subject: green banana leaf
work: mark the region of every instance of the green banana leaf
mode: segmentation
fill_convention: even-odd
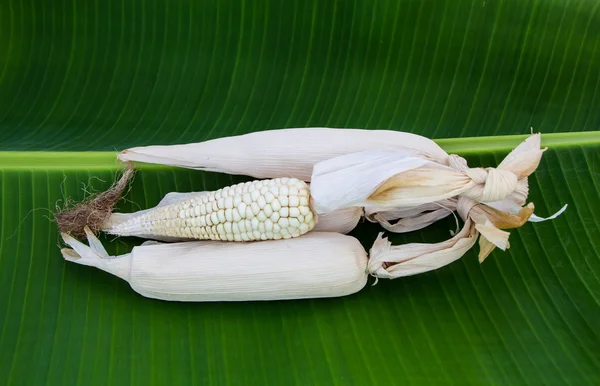
[[[593,0],[501,0],[293,1],[275,0],[167,1],[1,0],[0,15],[0,385],[286,385],[471,384],[600,385],[600,151],[600,2]],[[91,268],[65,263],[59,252],[61,242],[51,215],[69,199],[78,200],[109,187],[120,169],[114,153],[130,146],[185,143],[260,130],[311,126],[402,130],[434,138],[448,151],[464,155],[471,165],[494,166],[532,129],[542,132],[543,145],[550,147],[530,180],[530,198],[540,216],[550,215],[567,203],[570,207],[557,219],[512,230],[509,251],[496,251],[480,266],[476,247],[457,262],[433,272],[395,280],[382,280],[354,295],[335,299],[234,303],[171,303],[142,298],[119,279]],[[130,211],[152,207],[169,191],[212,190],[247,178],[143,164],[118,210]],[[394,243],[442,241],[456,225],[450,217],[422,231],[389,237]],[[142,242],[137,238],[101,238],[110,254],[123,254]],[[368,249],[381,228],[364,222],[353,233]]]

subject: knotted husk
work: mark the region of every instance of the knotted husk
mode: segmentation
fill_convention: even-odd
[[[323,161],[314,166],[311,181],[311,192],[314,208],[317,213],[326,213],[353,206],[374,207],[389,211],[408,209],[446,200],[458,196],[469,198],[479,203],[491,203],[504,200],[511,195],[523,199],[527,197],[527,177],[535,171],[545,150],[540,148],[541,139],[539,134],[533,134],[507,155],[497,168],[470,168],[464,159],[456,155],[449,155],[447,165],[399,152],[372,150],[348,154]]]

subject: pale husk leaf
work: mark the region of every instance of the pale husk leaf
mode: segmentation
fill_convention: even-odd
[[[420,158],[397,152],[366,151],[341,156],[330,159],[315,165],[310,185],[312,205],[317,214],[328,213],[355,206],[367,206],[369,203],[367,199],[378,187],[393,176],[422,166],[429,162]]]
[[[461,258],[476,243],[478,233],[469,219],[458,234],[446,241],[433,244],[413,243],[394,246],[380,234],[370,250],[370,256],[368,269],[370,274],[379,278],[386,278],[391,279],[419,274],[437,269],[447,265]]]

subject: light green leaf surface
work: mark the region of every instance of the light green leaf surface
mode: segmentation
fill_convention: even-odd
[[[0,0],[0,384],[16,385],[193,385],[331,385],[419,384],[592,385],[600,383],[600,222],[600,123],[598,85],[600,81],[600,2],[587,0],[321,1],[77,1]],[[373,128],[411,131],[436,139],[448,151],[465,155],[471,165],[493,166],[533,128],[543,133],[543,145],[550,147],[530,182],[537,215],[546,216],[568,203],[568,211],[552,222],[529,224],[511,232],[509,251],[496,251],[480,266],[474,249],[455,263],[431,273],[371,285],[346,298],[258,303],[184,304],[155,301],[138,296],[124,281],[93,269],[64,262],[59,252],[60,238],[49,216],[65,196],[80,201],[89,192],[107,189],[120,169],[114,152],[132,146],[189,142],[258,130],[311,126]],[[152,207],[169,191],[212,190],[246,178],[144,164],[119,209],[129,211]],[[456,224],[448,218],[423,231],[390,237],[394,243],[444,240]],[[110,253],[125,253],[142,240],[101,238]],[[368,248],[381,228],[364,222],[352,233]]]

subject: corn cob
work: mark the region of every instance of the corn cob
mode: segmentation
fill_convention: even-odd
[[[316,220],[310,208],[310,193],[308,185],[304,182],[294,178],[277,178],[269,180],[255,180],[226,187],[213,192],[204,192],[183,195],[183,200],[169,204],[169,200],[153,209],[127,215],[113,214],[103,230],[109,234],[124,236],[134,236],[150,238],[157,237],[177,239],[187,238],[203,240],[244,241],[287,239],[305,234],[314,228]]]
[[[112,274],[128,282],[133,290],[148,298],[173,301],[246,301],[338,297],[352,294],[361,290],[367,282],[367,253],[355,238],[337,233],[312,232],[300,238],[254,243],[223,243],[212,241],[195,241],[163,244],[155,242],[148,242],[138,247],[134,247],[131,253],[110,257],[97,238],[86,228],[89,247],[66,234],[61,235],[70,248],[61,249],[63,257],[68,261],[97,268]]]

